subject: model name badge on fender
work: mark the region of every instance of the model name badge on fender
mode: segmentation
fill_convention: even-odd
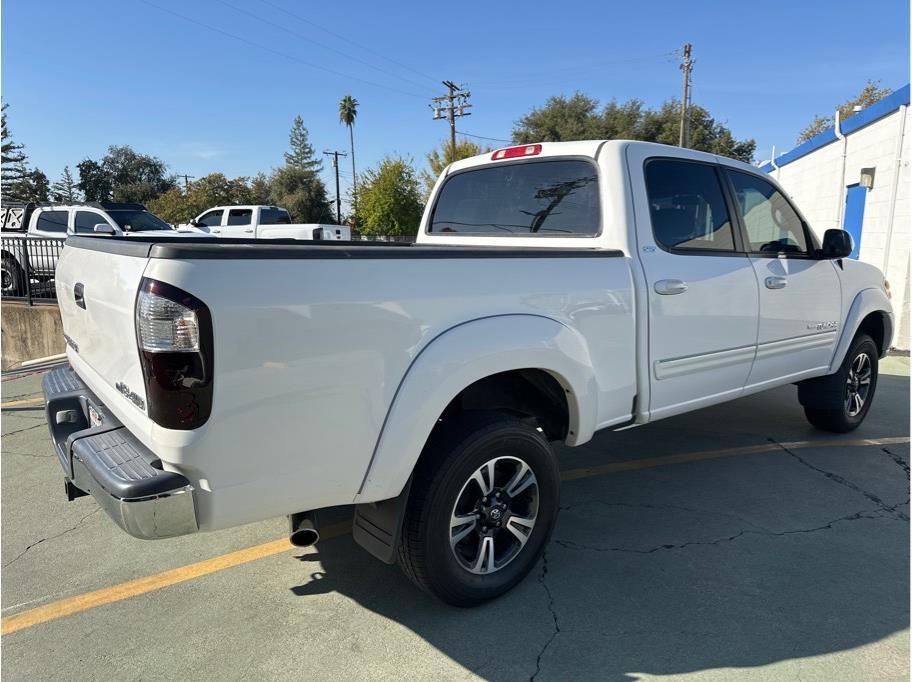
[[[137,394],[130,389],[127,385],[122,382],[118,382],[115,386],[116,389],[129,400],[141,409],[144,409],[144,400]]]
[[[812,322],[807,324],[807,328],[819,331],[825,331],[834,330],[838,328],[838,321],[826,321],[824,322]]]

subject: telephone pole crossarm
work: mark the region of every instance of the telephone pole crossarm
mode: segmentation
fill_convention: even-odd
[[[442,82],[448,89],[448,95],[432,98],[431,106],[434,112],[433,120],[447,119],[450,124],[450,142],[452,161],[456,161],[456,137],[455,118],[472,114],[466,110],[473,106],[467,102],[472,93],[464,89],[464,86],[457,85],[451,81],[447,80]]]

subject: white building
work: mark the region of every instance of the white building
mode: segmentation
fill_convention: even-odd
[[[906,86],[841,122],[837,119],[835,126],[763,165],[762,169],[773,175],[791,195],[819,237],[829,228],[841,227],[854,235],[856,247],[853,257],[881,267],[890,283],[895,314],[894,347],[903,350],[910,349],[910,223],[912,219],[910,200],[910,162],[912,158],[912,124],[910,120],[910,86]]]

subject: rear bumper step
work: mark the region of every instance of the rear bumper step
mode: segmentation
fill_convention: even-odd
[[[46,415],[51,437],[67,482],[68,498],[76,497],[74,489],[91,494],[120,527],[134,537],[146,539],[166,538],[198,531],[192,484],[180,474],[163,470],[160,459],[140,442],[96,397],[68,365],[49,372],[43,379],[43,388],[46,400]],[[90,412],[101,422],[93,426]]]

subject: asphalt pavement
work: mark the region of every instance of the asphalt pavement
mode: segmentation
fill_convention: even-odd
[[[0,468],[3,679],[303,679],[326,680],[425,679],[558,680],[700,679],[905,680],[909,678],[909,358],[891,357],[884,364],[875,402],[864,426],[841,437],[812,429],[804,419],[792,385],[625,432],[601,433],[580,449],[559,448],[563,477],[560,519],[544,559],[519,587],[495,602],[468,611],[444,606],[414,588],[395,566],[382,565],[355,545],[346,530],[350,509],[327,514],[331,537],[306,550],[286,548],[286,519],[276,519],[229,530],[154,542],[133,539],[120,531],[90,497],[68,502],[44,421],[39,374],[3,380]]]

